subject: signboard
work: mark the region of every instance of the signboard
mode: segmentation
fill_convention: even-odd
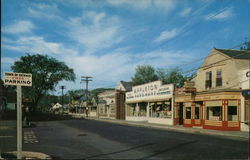
[[[132,91],[126,93],[126,102],[143,101],[157,100],[161,99],[163,100],[167,98],[171,98],[173,94],[174,89],[174,85],[172,84],[164,85],[163,86],[161,81],[154,81],[156,82],[152,82],[141,85],[135,86],[132,87]]]
[[[32,86],[32,74],[22,73],[6,72],[4,74],[4,84],[7,85],[23,86]]]
[[[22,73],[5,72],[4,75],[4,85],[15,85],[17,89],[17,159],[22,159],[22,121],[22,86],[32,86],[32,74]]]
[[[249,90],[250,88],[250,82],[249,84],[250,78],[250,70],[248,69],[243,69],[238,72],[240,84],[241,84],[241,89],[244,90]]]

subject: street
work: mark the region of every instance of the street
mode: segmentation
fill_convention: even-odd
[[[90,120],[78,119],[80,120],[51,121],[53,122],[39,122],[35,128],[24,128],[24,134],[32,136],[26,136],[24,143],[24,150],[29,151],[41,152],[49,155],[55,158],[62,159],[189,159],[248,159],[248,141],[241,139],[234,139],[218,136],[211,136],[199,134],[191,134],[165,130],[122,125]]]

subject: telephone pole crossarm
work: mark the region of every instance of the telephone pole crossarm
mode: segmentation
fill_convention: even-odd
[[[87,115],[88,103],[88,82],[92,81],[91,77],[92,78],[91,76],[81,76],[81,82],[86,82],[86,89],[85,93],[86,97],[86,116],[89,116]]]

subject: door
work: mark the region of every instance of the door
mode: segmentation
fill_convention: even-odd
[[[178,113],[179,117],[179,121],[178,121],[180,126],[181,125],[183,124],[183,102],[181,102],[180,104],[179,102]]]

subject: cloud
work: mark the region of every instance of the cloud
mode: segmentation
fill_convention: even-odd
[[[179,15],[183,17],[184,17],[190,14],[192,10],[192,8],[186,8],[180,12]]]
[[[47,42],[43,37],[39,36],[23,36],[16,40],[11,40],[7,39],[6,42],[4,37],[3,39],[3,43],[2,47],[5,49],[11,50],[23,53],[35,53],[44,54],[61,55],[76,54],[76,51],[72,49],[68,48],[65,48],[63,44],[58,43],[54,42]]]
[[[205,16],[205,19],[208,20],[219,20],[231,18],[234,14],[233,13],[233,8],[225,8],[217,12],[211,13],[209,15]]]
[[[164,11],[169,11],[173,9],[176,5],[176,0],[108,0],[106,1],[112,5],[117,6],[122,6],[127,5],[133,7],[135,9],[147,9],[151,7],[154,7],[160,9],[164,9]]]
[[[92,53],[96,51],[104,48],[108,48],[114,45],[114,44],[118,44],[123,39],[120,33],[120,26],[119,19],[115,16],[108,16],[104,13],[99,13],[90,11],[84,14],[80,17],[72,17],[66,22],[66,26],[67,26],[69,31],[67,34],[68,37],[74,40],[85,47],[85,52]]]
[[[53,19],[62,20],[60,16],[57,15],[60,13],[60,10],[59,10],[57,5],[55,4],[41,4],[37,3],[39,4],[33,4],[31,8],[30,6],[27,10],[28,12],[28,16],[36,18],[42,18]]]
[[[11,71],[11,67],[17,59],[17,58],[6,57],[2,57],[1,60],[1,66],[2,70],[6,71],[4,72]]]
[[[168,30],[161,32],[160,36],[159,36],[153,41],[158,42],[165,40],[167,40],[173,38],[178,35],[178,30],[175,28],[171,30]]]
[[[134,54],[125,49],[118,49],[110,53],[103,55],[99,56],[93,55],[86,55],[68,56],[64,58],[65,63],[74,69],[79,80],[81,76],[93,76],[93,82],[90,82],[97,87],[102,87],[103,84],[110,86],[108,87],[115,86],[116,82],[120,80],[130,80],[131,76],[134,74],[136,66],[140,64],[149,64],[155,67],[159,68],[163,68],[181,65],[195,58],[186,52],[182,51],[170,51],[166,52],[162,51],[154,51],[142,53]],[[178,61],[175,60],[178,59]]]
[[[13,24],[10,25],[3,28],[3,31],[7,33],[14,34],[24,33],[28,33],[32,32],[32,31],[35,27],[35,26],[31,21],[25,20],[21,20],[17,21]]]

